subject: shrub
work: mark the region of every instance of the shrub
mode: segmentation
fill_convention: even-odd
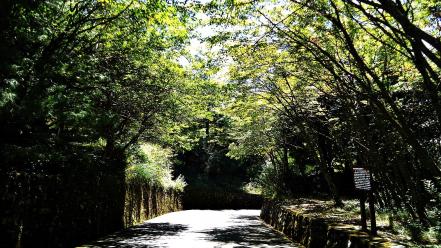
[[[129,157],[128,162],[129,165],[126,171],[126,179],[128,183],[135,182],[142,183],[146,183],[150,185],[160,187],[164,189],[171,189],[182,192],[186,184],[184,177],[180,175],[175,179],[173,179],[171,164],[172,153],[170,149],[164,148],[158,145],[152,144],[142,144],[139,148],[133,155]]]

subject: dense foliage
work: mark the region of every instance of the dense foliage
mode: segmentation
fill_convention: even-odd
[[[127,183],[137,183],[146,184],[167,190],[171,189],[177,192],[182,192],[186,184],[183,177],[179,176],[175,179],[173,179],[172,170],[172,153],[170,149],[165,149],[157,145],[147,144],[142,144],[140,150],[136,155],[132,155],[129,159],[129,165],[126,171]]]
[[[161,128],[170,126],[170,116],[178,116],[179,95],[188,87],[184,69],[176,62],[180,49],[188,37],[185,12],[179,12],[178,7],[159,1],[6,1],[2,4],[1,55],[1,80],[0,130],[2,138],[0,148],[3,157],[14,158],[7,162],[13,167],[21,167],[26,170],[32,167],[46,166],[51,153],[63,150],[69,151],[75,147],[91,146],[101,150],[104,157],[121,159],[139,140],[161,135]],[[38,159],[30,158],[35,155]]]
[[[19,1],[6,0],[0,3],[0,138],[1,173],[18,172],[50,174],[75,166],[74,157],[100,160],[99,166],[113,168],[127,167],[127,179],[165,187],[182,189],[185,185],[181,178],[173,178],[172,162],[177,172],[187,174],[200,181],[216,181],[219,177],[233,175],[239,179],[238,187],[251,180],[249,187],[258,186],[267,196],[293,196],[314,191],[309,188],[314,180],[326,183],[326,189],[317,193],[329,193],[337,205],[342,205],[339,178],[351,176],[353,167],[366,167],[373,173],[376,203],[382,208],[403,219],[410,216],[419,227],[441,226],[441,50],[441,4],[435,0],[396,1],[392,0],[298,0],[212,1],[207,3],[155,0],[75,0],[71,1],[51,0]],[[198,38],[203,51],[196,51],[191,46]],[[227,180],[215,187],[236,184]]]
[[[348,0],[314,1],[228,1],[211,4],[206,8],[212,12],[211,25],[221,31],[208,39],[215,44],[224,43],[223,48],[232,59],[229,74],[231,83],[237,86],[236,99],[231,108],[238,120],[234,134],[235,141],[230,147],[230,155],[237,156],[254,154],[268,157],[266,173],[278,186],[269,191],[285,194],[295,190],[289,186],[295,175],[303,175],[319,172],[326,181],[337,205],[342,204],[333,174],[340,172],[350,172],[353,167],[367,167],[374,173],[377,201],[380,206],[395,210],[402,209],[425,225],[436,224],[441,206],[440,161],[440,95],[441,51],[440,4],[436,1],[352,1]]]

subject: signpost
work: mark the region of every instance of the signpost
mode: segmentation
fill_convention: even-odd
[[[355,188],[359,190],[366,191],[370,191],[371,189],[371,187],[370,174],[368,170],[363,168],[353,168],[354,176]]]
[[[377,235],[376,221],[374,201],[373,197],[372,184],[372,174],[367,169],[363,168],[353,168],[354,179],[355,187],[360,193],[360,200],[361,222],[362,230],[366,231],[367,229],[366,213],[365,206],[366,197],[369,193],[369,206],[371,225],[371,235]]]

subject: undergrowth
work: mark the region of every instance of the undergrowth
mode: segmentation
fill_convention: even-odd
[[[144,144],[139,147],[136,153],[128,158],[128,162],[129,166],[126,170],[126,179],[129,184],[134,182],[150,184],[148,185],[159,187],[167,190],[171,189],[177,191],[182,192],[187,184],[186,183],[182,174],[175,178],[173,178],[172,162],[171,163],[172,154],[171,150],[162,147],[158,145],[150,144]]]

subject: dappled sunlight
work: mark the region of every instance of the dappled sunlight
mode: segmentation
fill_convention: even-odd
[[[323,218],[318,212],[316,216],[303,212],[299,209],[292,211],[293,205],[288,207],[281,203],[268,201],[263,205],[261,217],[264,221],[285,234],[291,239],[308,247],[404,247],[403,242],[395,239],[390,239],[382,235],[375,236],[360,230],[360,228],[352,224],[342,224],[343,221],[333,220],[329,218]]]
[[[90,248],[95,247],[191,247],[193,248],[202,247],[275,247],[279,248],[286,247],[299,247],[290,241],[277,232],[264,225],[259,218],[260,210],[189,210],[187,211],[174,212],[153,219],[142,224],[111,235],[89,245],[81,246]]]
[[[157,237],[170,237],[178,234],[188,228],[184,225],[174,225],[167,223],[144,223],[146,224],[139,225],[111,235],[91,245],[80,246],[83,247],[142,247],[151,242],[159,246],[163,244],[160,242],[156,242]]]
[[[336,208],[333,202],[324,200],[314,199],[299,198],[294,200],[289,201],[286,205],[288,209],[297,213],[301,213],[306,216],[309,216],[317,218],[325,219],[328,221],[333,221],[341,223],[358,225],[358,212],[356,208],[354,209]],[[349,202],[345,201],[348,205],[353,205],[353,202]]]
[[[359,248],[388,246],[388,242],[413,246],[441,246],[441,0],[233,0],[94,0],[35,0],[31,1],[1,0],[0,10],[0,247],[72,247],[88,243],[87,247],[297,247],[282,235],[309,248],[332,247]]]

